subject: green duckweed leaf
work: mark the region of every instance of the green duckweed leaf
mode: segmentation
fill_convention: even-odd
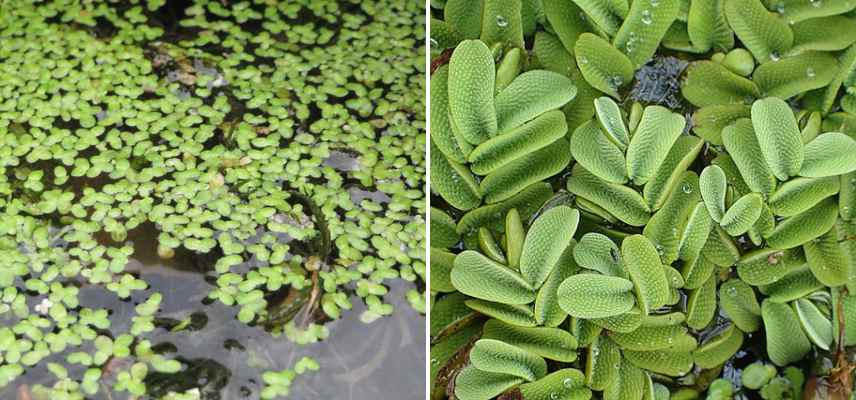
[[[768,203],[771,211],[776,215],[787,217],[793,216],[803,212],[814,206],[822,200],[828,197],[836,194],[839,190],[839,178],[835,176],[823,178],[794,178],[782,184],[768,199]]]
[[[689,289],[696,289],[702,286],[713,273],[717,265],[710,261],[704,256],[700,254],[697,258],[684,261],[681,272],[684,279],[684,288]]]
[[[604,132],[613,144],[617,146],[623,153],[629,143],[629,134],[624,122],[619,105],[612,99],[606,96],[595,99],[594,104],[597,119]]]
[[[520,157],[538,150],[553,143],[567,134],[567,126],[564,115],[559,111],[548,111],[521,126],[487,140],[473,149],[468,158],[472,172],[481,175],[486,175]]]
[[[430,27],[431,29],[430,36],[436,43],[435,49],[440,50],[453,47],[462,39],[459,36],[458,32],[454,31],[452,27],[444,21],[436,18],[431,18]]]
[[[643,324],[640,328],[628,333],[615,333],[610,337],[624,350],[648,351],[669,349],[676,345],[680,337],[687,335],[687,328],[681,325],[668,325],[646,326]]]
[[[574,46],[580,34],[589,30],[589,24],[578,6],[573,1],[555,0],[542,0],[545,17],[552,27],[561,42],[568,53],[574,52]]]
[[[634,75],[634,66],[630,59],[611,44],[599,36],[589,33],[582,33],[575,44],[574,52],[577,63],[584,78],[592,87],[605,93],[614,98],[619,98],[618,89],[631,81]],[[599,0],[585,0],[594,2]]]
[[[495,91],[498,93],[510,85],[513,81],[520,74],[522,66],[522,59],[521,49],[517,47],[513,47],[504,54],[500,63],[497,67],[495,86]]]
[[[436,147],[451,161],[464,164],[467,160],[467,155],[473,148],[464,140],[455,136],[449,119],[448,92],[448,66],[441,66],[434,74],[431,79],[430,91],[431,91],[430,107],[432,111],[431,116],[431,138]]]
[[[628,13],[613,40],[613,45],[626,54],[636,67],[640,67],[651,59],[669,28],[675,20],[679,12],[680,0],[657,0],[657,6],[653,6],[648,2],[632,2]]]
[[[856,8],[856,4],[845,0],[831,0],[818,3],[807,0],[766,0],[770,8],[778,10],[782,20],[791,24],[795,24],[808,19],[843,14]]]
[[[701,253],[710,261],[719,266],[730,266],[735,264],[741,257],[740,252],[733,240],[720,226],[714,224],[714,228],[705,245]]]
[[[483,227],[478,229],[477,240],[478,250],[489,258],[501,264],[507,265],[507,261],[505,258],[505,254],[489,229]]]
[[[448,85],[448,100],[453,128],[470,144],[477,145],[495,135],[497,131],[497,114],[494,107],[495,67],[493,56],[489,48],[483,42],[476,40],[465,40],[460,43],[454,51],[449,62]]]
[[[497,43],[505,44],[519,48],[524,48],[522,13],[522,4],[521,0],[484,0],[482,3],[482,15],[481,40],[490,45]]]
[[[469,317],[473,314],[471,309],[465,305],[467,297],[461,293],[456,292],[442,297],[433,304],[430,312],[431,319],[429,329],[429,333],[433,336],[439,336],[442,332],[444,337],[451,333],[457,331]]]
[[[643,316],[641,312],[637,307],[633,307],[630,311],[618,315],[601,318],[595,318],[588,320],[593,324],[599,326],[608,331],[613,332],[619,332],[626,333],[631,332],[638,328],[641,325]]]
[[[721,168],[725,174],[731,194],[730,196],[732,199],[736,196],[740,196],[751,192],[752,191],[746,183],[732,157],[727,154],[723,153],[714,158],[710,165],[715,165]],[[726,203],[729,204],[728,193],[728,191],[726,198],[727,199]]]
[[[554,400],[558,399],[575,400],[586,400],[592,397],[591,390],[583,386],[584,378],[583,373],[578,370],[570,368],[565,368],[553,372],[535,382],[527,383],[520,385],[520,392],[525,399],[530,400]]]
[[[703,202],[698,202],[688,217],[678,245],[678,258],[685,260],[689,260],[696,259],[699,255],[710,234],[713,225],[713,221],[710,216]]]
[[[650,217],[648,206],[640,194],[634,190],[625,186],[607,182],[600,179],[577,164],[572,168],[572,176],[568,179],[567,186],[569,191],[598,205],[621,221],[632,226],[644,226]]]
[[[638,367],[659,374],[675,377],[686,375],[692,368],[694,362],[692,354],[688,352],[678,352],[658,350],[652,351],[637,351],[627,350],[622,353],[626,360]]]
[[[705,283],[697,289],[690,291],[687,302],[687,326],[697,330],[703,329],[712,321],[717,308],[716,284],[717,280],[715,275],[711,275]]]
[[[760,215],[763,203],[763,199],[761,195],[757,193],[750,193],[737,200],[728,210],[723,216],[720,225],[732,236],[738,236],[748,231],[757,220]]]
[[[621,16],[617,15],[611,7],[611,1],[607,0],[574,0],[573,2],[581,9],[589,21],[603,32],[610,36],[614,35],[618,30],[621,20]]]
[[[653,215],[643,230],[643,234],[653,242],[663,262],[669,264],[677,260],[679,252],[681,239],[686,223],[700,199],[698,187],[698,177],[693,171],[684,172],[678,185],[679,189],[673,190],[671,195],[660,210]]]
[[[839,210],[842,219],[850,221],[856,218],[856,171],[850,173],[844,174],[838,177],[840,181],[839,188]]]
[[[831,229],[817,238],[804,243],[803,247],[808,265],[817,280],[827,286],[834,287],[847,283],[850,278],[850,262],[843,248],[839,243],[839,239],[836,229]]]
[[[430,213],[430,220],[431,232],[430,236],[431,246],[437,248],[448,248],[453,246],[459,242],[460,238],[456,231],[456,227],[453,219],[447,214],[441,210],[431,206]]]
[[[621,359],[621,352],[617,345],[605,336],[599,336],[588,348],[585,371],[586,385],[595,390],[602,391],[612,382],[616,379],[618,372],[616,365],[620,365]]]
[[[798,175],[809,177],[822,177],[845,174],[856,170],[856,140],[845,134],[836,132],[822,133],[809,143],[805,145],[805,160]]]
[[[555,72],[544,70],[532,70],[519,75],[510,85],[497,94],[495,101],[499,132],[503,132],[509,129],[515,128],[547,111],[560,108],[574,98],[576,94],[576,88],[569,78]]]
[[[750,118],[750,107],[742,104],[721,104],[719,105],[710,105],[696,110],[692,117],[693,128],[693,132],[705,140],[713,144],[718,145],[722,145],[722,132],[724,128],[741,118]]]
[[[785,303],[805,296],[823,287],[823,284],[816,279],[810,269],[806,266],[795,270],[791,272],[775,282],[759,287],[760,291],[767,296],[766,302],[770,302]]]
[[[762,154],[772,172],[779,180],[784,181],[798,173],[803,162],[804,154],[800,132],[794,115],[789,105],[779,98],[772,97],[756,101],[752,106],[751,112],[753,128]]]
[[[519,213],[514,209],[510,209],[506,215],[505,224],[505,249],[508,266],[515,269],[519,269],[521,255],[525,238],[525,229]]]
[[[471,350],[469,355],[472,365],[483,371],[510,375],[521,378],[530,382],[542,378],[547,373],[547,366],[545,360],[537,355],[513,345],[495,339],[479,339]]]
[[[736,48],[728,53],[722,63],[727,68],[741,76],[747,76],[751,75],[755,68],[755,61],[751,53],[747,50],[740,48]]]
[[[842,16],[827,16],[829,17],[814,18],[799,22],[792,25],[792,29],[794,34],[794,41],[793,46],[790,51],[791,54],[796,54],[800,52],[813,50],[822,51],[835,51],[844,50],[856,41],[856,36],[848,34],[856,30],[856,21]]]
[[[720,64],[712,61],[698,61],[690,64],[681,87],[681,92],[684,98],[692,104],[699,107],[728,104],[744,104],[760,96],[760,91],[755,83],[736,74]]]
[[[665,305],[668,300],[669,286],[657,250],[652,242],[643,235],[633,235],[624,239],[621,246],[621,252],[625,267],[634,286],[638,303],[643,313],[648,314],[652,310]]]
[[[737,279],[732,279],[725,282],[720,286],[719,295],[720,306],[722,310],[734,324],[743,332],[753,332],[759,329],[761,325],[761,308],[756,298],[753,290],[749,285],[742,281]]]
[[[458,373],[455,382],[455,396],[461,400],[482,400],[491,399],[511,388],[523,383],[524,379],[511,375],[500,373],[495,373],[483,371],[473,366],[467,366]]]
[[[507,324],[497,320],[490,320],[484,324],[482,339],[494,339],[517,347],[547,359],[563,362],[573,362],[576,358],[577,340],[566,330],[548,327],[521,327]]]
[[[451,271],[454,264],[455,255],[445,251],[431,247],[430,252],[430,268],[431,290],[441,292],[451,292],[456,290],[451,282]]]
[[[792,303],[793,308],[806,335],[815,345],[824,350],[829,350],[830,346],[833,342],[832,322],[809,300],[805,299],[798,299]]]
[[[835,77],[823,92],[817,108],[826,113],[831,110],[838,95],[841,87],[844,83],[856,69],[856,44],[849,47],[844,53],[839,56],[839,63],[840,67]],[[832,119],[829,114],[824,121],[824,124],[828,124]],[[836,131],[847,132],[839,129],[823,129],[827,131]],[[839,113],[839,116],[845,115],[850,116],[850,114]]]
[[[576,129],[571,137],[570,146],[570,151],[574,160],[580,164],[597,177],[608,182],[622,184],[628,181],[624,155],[621,149],[606,136],[595,121],[589,121]]]
[[[764,63],[779,57],[792,47],[793,41],[793,33],[787,23],[766,9],[760,0],[724,0],[724,11],[729,24],[745,47],[752,53],[759,62]]]
[[[579,266],[597,271],[605,275],[627,278],[626,271],[624,271],[620,251],[617,245],[605,235],[598,233],[590,232],[581,237],[578,244],[574,247],[573,254],[574,259]]]
[[[704,146],[704,142],[697,137],[681,135],[674,143],[655,174],[650,178],[643,188],[643,196],[651,210],[659,210],[671,195],[678,190],[684,190],[681,181],[683,174],[696,158]]]
[[[819,237],[830,230],[835,223],[838,208],[834,198],[827,198],[808,210],[804,212],[784,220],[777,225],[767,239],[769,246],[778,249],[786,249],[798,246]]]
[[[787,99],[810,90],[825,87],[834,79],[838,69],[838,63],[835,57],[825,52],[808,51],[797,55],[784,58],[779,61],[763,64],[756,69],[753,75],[753,80],[761,90],[764,95]]]
[[[509,199],[523,190],[530,185],[539,182],[564,170],[570,161],[570,155],[567,150],[569,145],[565,139],[560,139],[543,148],[518,158],[495,170],[486,176],[480,183],[480,189],[487,203],[496,203]]]
[[[432,188],[447,202],[454,207],[463,210],[468,210],[478,206],[481,202],[481,195],[478,182],[469,170],[463,165],[451,161],[431,142],[431,176]]]
[[[723,130],[722,138],[726,149],[731,156],[745,182],[752,191],[767,195],[771,194],[774,190],[776,185],[776,180],[771,169],[765,161],[764,157],[758,157],[762,154],[761,147],[755,134],[752,122],[748,119],[740,119]]]
[[[461,292],[473,297],[485,300],[510,304],[526,304],[532,302],[535,298],[535,292],[529,284],[521,275],[509,268],[494,261],[475,251],[467,250],[457,255],[451,275],[452,284]]]
[[[482,12],[481,7],[474,7],[472,2],[468,0],[447,0],[444,9],[443,7],[444,16],[443,20],[463,39],[474,39],[478,38],[481,32],[481,20]]]
[[[532,52],[539,65],[538,67],[551,71],[571,77],[570,76],[577,70],[574,58],[564,46],[558,37],[550,32],[540,31],[535,34]],[[570,5],[575,8],[572,2],[566,2]],[[572,99],[570,103],[575,103]]]
[[[604,329],[592,323],[588,320],[570,317],[570,331],[578,341],[578,345],[582,347],[591,345],[597,338]]]
[[[728,50],[734,46],[734,35],[727,23],[723,12],[724,0],[692,0],[690,3],[687,20],[687,29],[690,40],[695,48],[700,51],[705,52],[711,49],[724,50]]]
[[[744,255],[737,264],[737,271],[740,278],[748,284],[757,286],[769,284],[777,281],[789,273],[805,265],[806,260],[801,248],[797,247],[786,250],[781,250],[769,248],[754,250]]]
[[[684,117],[660,106],[650,106],[645,108],[642,118],[629,143],[626,156],[628,177],[637,185],[643,185],[649,180],[666,158],[670,149],[682,132],[686,124]]]
[[[517,209],[522,220],[526,220],[537,211],[542,204],[554,194],[549,183],[539,182],[531,185],[505,201],[495,204],[486,205],[472,210],[459,219],[456,231],[461,235],[474,234],[481,227],[487,227],[495,231],[502,231],[504,227],[502,216],[512,209]]]
[[[811,350],[811,345],[802,330],[798,319],[795,313],[787,304],[777,303],[766,299],[762,304],[762,316],[764,323],[767,346],[767,353],[771,361],[780,367],[800,360]]]
[[[574,240],[565,248],[552,271],[537,293],[534,310],[536,319],[540,325],[551,327],[559,326],[566,319],[567,315],[559,306],[557,291],[560,284],[568,277],[577,272],[579,268],[573,259],[573,252],[576,244]]]
[[[618,366],[618,373],[616,379],[609,383],[605,389],[603,395],[603,399],[616,400],[642,400],[642,396],[646,383],[648,379],[648,375],[641,369],[630,363],[622,360]]]
[[[531,307],[527,305],[512,305],[481,300],[473,299],[475,300],[468,300],[464,303],[472,309],[487,316],[512,325],[526,327],[531,327],[538,326]]]
[[[727,180],[725,173],[718,165],[712,165],[705,168],[700,175],[699,180],[699,185],[703,201],[706,206],[710,216],[715,222],[719,223],[726,212],[726,206],[725,202],[726,198]]]
[[[568,278],[558,287],[559,306],[570,315],[579,318],[603,318],[621,314],[630,310],[635,302],[632,292],[634,284],[630,281],[622,278],[585,273],[581,273]]]
[[[737,330],[734,324],[730,326],[715,336],[699,346],[693,353],[693,357],[696,364],[700,367],[706,369],[711,369],[723,364],[728,360],[739,350],[743,343],[744,335],[738,328]]]

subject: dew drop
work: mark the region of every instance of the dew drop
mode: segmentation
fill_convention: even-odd
[[[650,5],[655,8],[659,6],[660,2],[660,0],[650,0]]]
[[[774,7],[777,13],[782,14],[786,13],[785,12],[785,4],[783,3],[777,3]]]
[[[563,381],[563,385],[564,387],[569,389],[573,388],[574,384],[573,380],[569,378],[565,378]]]
[[[589,61],[587,57],[582,55],[578,57],[578,63],[582,65],[588,64]]]
[[[551,392],[549,396],[551,400],[558,400],[559,397],[558,393],[554,392]]]
[[[646,25],[650,25],[652,22],[652,16],[650,11],[648,10],[643,10],[642,12],[641,19],[642,23]]]
[[[822,6],[822,1],[820,0],[810,0],[811,5],[815,8],[818,8]]]
[[[729,296],[734,297],[737,295],[737,291],[735,287],[730,287],[728,290],[728,292]]]
[[[435,48],[439,47],[439,44],[437,40],[433,38],[431,38],[429,39],[430,47]]]
[[[813,78],[816,76],[816,72],[812,67],[808,67],[806,70],[806,76],[809,78]]]
[[[439,364],[439,360],[435,358],[432,358],[430,361],[432,365],[437,365]]]
[[[501,15],[497,15],[496,18],[496,22],[497,26],[501,28],[506,28],[504,27],[508,26],[508,22],[506,18],[505,17]]]
[[[686,183],[685,182],[682,186],[682,191],[687,194],[689,194],[693,192],[693,188],[690,184]]]
[[[623,85],[623,80],[620,76],[616,75],[610,78],[610,83],[612,87],[617,89]]]
[[[781,55],[776,51],[772,51],[769,56],[772,61],[778,61],[781,59]]]

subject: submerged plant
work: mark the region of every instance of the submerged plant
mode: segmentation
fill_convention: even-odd
[[[239,396],[283,397],[288,391],[293,372],[271,372],[241,388],[236,382],[224,393],[230,369],[209,359],[186,359],[171,341],[192,330],[208,348],[226,346],[195,316],[201,308],[247,324],[234,337],[244,341],[254,331],[308,344],[329,336],[325,323],[363,303],[360,319],[367,322],[392,314],[389,286],[404,282],[413,308],[424,311],[424,135],[423,6],[417,3],[345,1],[208,1],[177,2],[137,1],[3,1],[0,10],[0,259],[0,398],[73,399],[119,396],[138,398],[215,398]],[[290,368],[274,358],[231,367],[257,372]],[[201,273],[201,288],[193,287],[185,272]],[[318,368],[308,360],[300,362],[295,373]]]
[[[853,193],[856,187],[856,126],[849,92],[856,74],[856,3],[778,4],[753,0],[689,1],[485,1],[480,3],[450,0],[434,5],[431,29],[435,70],[431,77],[431,182],[434,195],[431,212],[431,398],[483,399],[729,399],[755,392],[764,399],[847,398],[853,393],[856,298],[856,250]],[[673,79],[665,64],[682,65],[681,81],[650,84],[647,79]]]

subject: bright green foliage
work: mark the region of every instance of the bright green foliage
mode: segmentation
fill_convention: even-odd
[[[437,248],[448,248],[454,246],[460,239],[456,231],[454,220],[447,214],[441,210],[433,207],[430,210],[431,238],[431,246]]]
[[[557,206],[543,213],[533,222],[526,236],[521,255],[520,271],[531,287],[539,287],[547,278],[559,260],[565,248],[569,246],[573,238],[579,219],[579,211],[566,206]]]
[[[714,368],[724,363],[734,355],[739,350],[743,343],[744,335],[742,331],[733,325],[727,328],[701,345],[693,353],[694,360],[701,368]]]
[[[530,153],[546,146],[567,134],[567,125],[563,114],[559,111],[549,111],[526,123],[509,131],[496,136],[475,147],[468,157],[473,172],[480,175],[486,175],[522,155]]]
[[[755,83],[736,74],[720,64],[710,61],[698,61],[691,64],[687,69],[684,81],[681,87],[682,94],[689,102],[698,107],[704,107],[725,104],[744,104],[749,101],[760,96],[760,91]]]
[[[720,287],[719,294],[720,305],[722,309],[740,330],[744,332],[753,332],[759,329],[760,323],[761,308],[756,299],[755,294],[751,287],[742,280],[733,279],[723,283]]]
[[[767,195],[772,193],[776,185],[775,177],[770,167],[765,161],[764,157],[758,157],[763,154],[752,123],[749,119],[740,119],[723,130],[722,138],[726,149],[731,156],[746,184],[752,191]]]
[[[490,301],[498,301],[510,304],[526,304],[535,299],[535,293],[530,284],[520,274],[501,265],[477,252],[468,250],[459,254],[455,259],[451,275],[452,284],[461,292],[474,297]]]
[[[769,197],[768,202],[771,211],[776,215],[788,217],[804,212],[815,205],[822,200],[839,192],[839,181],[838,177],[828,177],[824,178],[796,178],[788,181],[779,186],[773,194]]]
[[[705,283],[697,289],[690,291],[687,303],[687,325],[693,329],[700,330],[707,326],[712,320],[717,307],[716,284],[716,277],[712,274]]]
[[[788,249],[805,243],[818,237],[829,231],[835,223],[837,215],[837,206],[832,198],[827,198],[808,210],[792,217],[786,219],[777,225],[767,239],[769,246],[778,249]]]
[[[491,51],[483,42],[476,40],[466,40],[457,46],[449,62],[448,83],[448,102],[453,127],[464,140],[474,145],[480,144],[497,133],[497,117],[494,105],[495,67]]]
[[[603,318],[618,315],[630,310],[634,304],[633,289],[633,282],[623,278],[582,273],[572,276],[565,280],[558,289],[559,303],[562,309],[570,315],[579,318]]]
[[[463,163],[467,161],[467,156],[472,149],[468,142],[463,139],[456,136],[451,124],[449,117],[448,95],[448,66],[443,66],[437,70],[432,78],[430,89],[431,94],[430,105],[431,109],[436,111],[431,113],[431,139],[434,144],[449,160],[459,163]]]
[[[480,203],[482,195],[481,195],[478,183],[472,173],[464,166],[450,160],[434,145],[432,140],[431,153],[431,179],[433,188],[445,200],[454,207],[463,210],[468,210],[474,208]]]
[[[496,203],[506,200],[515,195],[530,185],[552,176],[563,170],[570,161],[570,155],[567,150],[568,144],[566,140],[558,139],[550,145],[516,159],[495,170],[486,176],[480,183],[480,191],[484,196],[484,200],[488,203]]]
[[[523,382],[523,379],[512,375],[482,371],[472,366],[468,366],[460,371],[455,380],[455,394],[458,399],[463,400],[479,400],[490,399],[515,386]]]
[[[704,169],[699,177],[699,185],[701,192],[701,196],[706,206],[710,216],[715,222],[719,223],[722,219],[726,212],[726,207],[725,203],[726,199],[727,182],[725,174],[719,166],[713,165]]]
[[[527,328],[508,324],[495,320],[490,320],[484,325],[482,338],[495,339],[515,346],[545,358],[563,362],[573,362],[577,357],[577,341],[571,334],[564,330],[556,328],[538,327]]]
[[[626,156],[628,177],[637,185],[642,185],[647,182],[667,156],[670,149],[684,129],[686,122],[683,116],[671,112],[665,108],[657,106],[645,107],[642,118],[629,143]]]
[[[797,316],[804,331],[813,344],[824,350],[828,350],[832,344],[833,340],[832,324],[827,316],[823,314],[819,308],[811,301],[802,297],[793,302],[793,308]]]
[[[720,224],[731,236],[738,236],[746,232],[756,221],[760,215],[763,202],[762,196],[757,193],[754,193],[743,196],[734,203],[723,216]]]
[[[598,124],[594,121],[588,121],[575,130],[570,141],[570,151],[574,160],[600,179],[613,183],[624,184],[628,181],[624,155],[623,151],[605,135]]]
[[[615,101],[608,97],[601,97],[594,100],[594,105],[598,121],[604,132],[610,140],[613,143],[622,151],[626,150],[629,143],[629,134],[622,115],[619,106]]]
[[[583,386],[583,374],[578,370],[570,368],[565,368],[554,372],[535,382],[528,383],[520,385],[520,391],[525,399],[540,400],[553,400],[557,398],[562,399],[585,400],[591,398],[591,390]]]
[[[640,194],[632,189],[622,185],[609,183],[598,178],[578,165],[573,168],[572,175],[568,180],[568,190],[576,195],[591,201],[601,207],[620,221],[632,226],[644,226],[650,216],[648,206]]]
[[[722,64],[727,68],[741,76],[750,76],[755,68],[755,60],[750,52],[741,48],[736,48],[726,54],[725,58],[722,60]]]
[[[581,237],[579,243],[573,248],[573,255],[574,259],[579,266],[597,271],[605,275],[622,277],[626,278],[627,274],[623,267],[620,251],[618,246],[606,236],[598,233],[587,233]]]
[[[765,95],[778,97],[782,99],[787,99],[810,90],[825,87],[833,80],[839,66],[834,57],[824,52],[809,51],[774,62],[761,65],[754,71],[753,80]]]
[[[482,339],[477,341],[470,352],[470,360],[473,366],[483,371],[510,375],[522,378],[530,382],[543,377],[546,373],[547,367],[544,359],[532,353],[499,340],[489,339]]]
[[[621,26],[613,39],[613,45],[624,53],[636,67],[643,65],[654,55],[664,35],[678,15],[680,4],[679,0],[658,0],[656,7],[647,2],[631,2],[630,8]]]
[[[509,129],[516,127],[547,111],[559,108],[573,99],[576,94],[576,88],[571,80],[564,76],[554,72],[543,70],[535,70],[522,73],[513,80],[510,85],[496,95],[495,102],[499,131],[504,132]]]
[[[727,50],[734,46],[734,35],[727,23],[723,11],[724,0],[697,0],[690,2],[687,19],[687,29],[689,38],[693,45],[698,51],[705,52],[710,49]]]
[[[668,300],[668,283],[657,250],[652,242],[643,235],[634,235],[627,238],[622,242],[621,249],[622,258],[627,272],[634,285],[637,301],[644,314],[665,304]]]
[[[762,63],[777,59],[793,45],[793,33],[785,20],[779,18],[765,8],[760,0],[724,0],[724,11],[729,24],[737,36],[758,61]]]
[[[593,87],[615,98],[619,97],[618,90],[632,80],[634,67],[632,62],[627,56],[601,37],[590,33],[582,33],[577,40],[574,49],[577,64],[585,80]]]
[[[810,349],[811,345],[800,327],[797,315],[788,305],[766,300],[762,304],[762,315],[764,322],[767,351],[770,358],[776,365],[783,366],[801,359]]]
[[[805,145],[805,159],[799,172],[799,175],[807,177],[824,177],[845,174],[856,170],[856,141],[851,137],[841,133],[831,132],[820,135]]]
[[[787,103],[777,98],[766,98],[757,101],[752,105],[751,118],[755,134],[762,154],[772,172],[779,180],[784,181],[798,173],[803,162],[804,152],[799,129],[793,113]]]
[[[506,44],[520,48],[524,47],[523,39],[522,0],[485,0],[482,6],[481,27],[481,40],[489,45],[497,43]]]

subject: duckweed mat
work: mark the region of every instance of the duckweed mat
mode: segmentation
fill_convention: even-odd
[[[473,400],[853,399],[856,364],[856,43],[856,2],[845,0],[437,0],[431,2],[430,161],[431,399]]]
[[[293,395],[297,398],[405,398],[424,389],[425,223],[425,8],[420,2],[343,0],[301,1],[20,1],[0,2],[0,399],[274,399]]]

